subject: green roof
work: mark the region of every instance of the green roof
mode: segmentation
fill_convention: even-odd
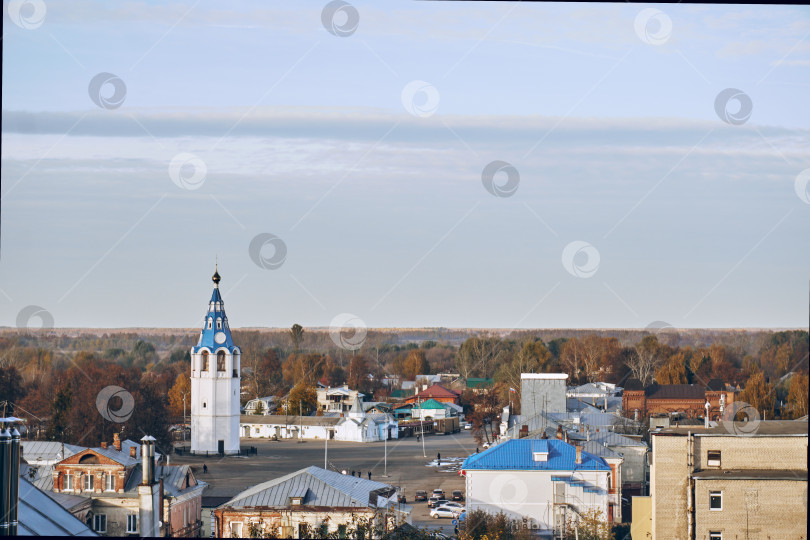
[[[477,388],[481,387],[490,386],[494,383],[492,378],[468,378],[466,381],[466,388]]]
[[[445,405],[431,398],[421,404],[420,409],[445,409]]]
[[[390,397],[393,398],[405,398],[410,396],[414,394],[415,393],[411,390],[407,390],[398,389],[391,391]]]

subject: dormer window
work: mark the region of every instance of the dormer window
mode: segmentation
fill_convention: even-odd
[[[221,330],[222,328],[222,321],[219,317],[216,322],[217,330]]]
[[[298,506],[302,505],[303,498],[301,497],[291,497],[290,500],[290,505],[293,506]]]
[[[212,320],[213,319],[209,318],[207,324],[207,329],[212,329]]]

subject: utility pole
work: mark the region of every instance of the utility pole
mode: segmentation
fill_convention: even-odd
[[[426,457],[425,447],[424,434],[424,420],[423,411],[421,408],[421,401],[419,402],[420,414],[421,439],[423,450],[423,457],[427,458]]]
[[[328,441],[330,433],[330,431],[327,427],[325,437],[325,444],[324,465],[324,469],[328,471]]]

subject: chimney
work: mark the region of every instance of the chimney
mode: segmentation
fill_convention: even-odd
[[[146,434],[141,440],[142,481],[142,485],[147,486],[153,484],[155,479],[154,438]]]
[[[113,442],[115,449],[116,450],[120,452],[121,450],[121,444],[120,437],[119,433],[114,433]]]
[[[0,431],[0,536],[17,536],[18,517],[20,444],[20,434],[13,424],[20,419],[10,417],[0,419],[1,424]]]
[[[576,458],[575,463],[579,466],[582,462],[582,447],[577,445],[575,448],[576,454]]]
[[[133,458],[137,458],[137,449],[135,446],[131,446],[133,447],[130,447],[130,457]]]
[[[108,447],[108,443],[106,441],[102,441],[100,444],[100,447],[103,449],[107,449]]]

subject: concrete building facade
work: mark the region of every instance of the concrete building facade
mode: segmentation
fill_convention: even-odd
[[[567,385],[566,387],[567,374],[547,373],[521,373],[521,417],[533,417],[543,413],[567,413],[566,397]]]
[[[652,538],[657,539],[685,539],[727,540],[745,538],[807,538],[807,477],[808,425],[806,421],[776,421],[740,423],[722,422],[708,429],[694,426],[664,429],[652,433],[651,495],[652,499]]]

